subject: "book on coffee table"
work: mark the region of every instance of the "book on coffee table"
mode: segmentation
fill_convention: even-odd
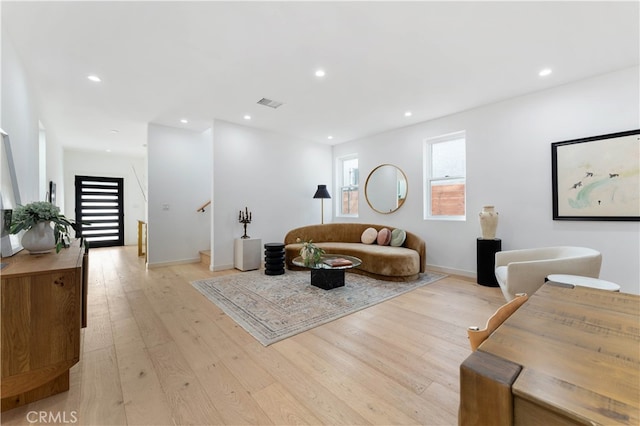
[[[348,266],[353,264],[350,260],[343,258],[331,258],[329,259],[325,259],[324,262],[326,264],[333,267],[344,266]]]

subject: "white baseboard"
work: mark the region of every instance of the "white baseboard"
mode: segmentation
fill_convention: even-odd
[[[429,264],[427,264],[427,269],[436,272],[454,275],[457,275],[473,279],[477,279],[477,273],[473,271],[464,270]],[[195,258],[191,259],[187,259],[176,261],[152,263],[154,264],[147,263],[147,267],[149,269],[184,264],[197,263],[201,262],[200,258]],[[227,264],[225,265],[209,265],[209,271],[222,271],[236,268],[233,264]],[[260,267],[263,267],[262,263]]]
[[[210,271],[220,271],[225,270],[234,269],[234,265],[233,264],[229,264],[227,265],[210,265],[209,268]]]
[[[162,262],[152,263],[147,263],[147,269],[151,269],[161,267],[177,265],[183,264],[200,263],[200,258],[198,257],[199,258],[185,259],[177,261]]]
[[[458,275],[476,280],[477,278],[477,273],[474,271],[463,270],[451,268],[436,265],[426,264],[427,270],[454,275]]]

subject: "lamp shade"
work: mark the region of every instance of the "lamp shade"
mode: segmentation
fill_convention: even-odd
[[[327,190],[326,185],[318,185],[317,189],[313,197],[315,199],[331,199],[330,195]]]

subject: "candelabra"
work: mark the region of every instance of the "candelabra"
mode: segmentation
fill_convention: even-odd
[[[244,226],[244,235],[240,238],[245,239],[250,238],[247,234],[247,224],[252,222],[251,221],[251,212],[249,212],[247,207],[245,207],[245,212],[239,211],[239,222],[243,224]]]

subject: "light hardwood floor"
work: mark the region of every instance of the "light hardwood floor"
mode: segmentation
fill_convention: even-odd
[[[459,397],[459,364],[471,353],[466,335],[467,325],[485,325],[486,320],[504,301],[499,289],[480,286],[467,279],[450,277],[269,346],[265,348],[191,286],[190,281],[235,271],[210,272],[202,263],[146,269],[135,247],[92,249],[90,255],[88,326],[83,332],[81,361],[71,369],[71,387],[69,391],[2,414],[2,425],[25,424],[45,413],[48,424],[115,425],[255,425],[259,424],[394,425],[404,424],[456,425]]]

